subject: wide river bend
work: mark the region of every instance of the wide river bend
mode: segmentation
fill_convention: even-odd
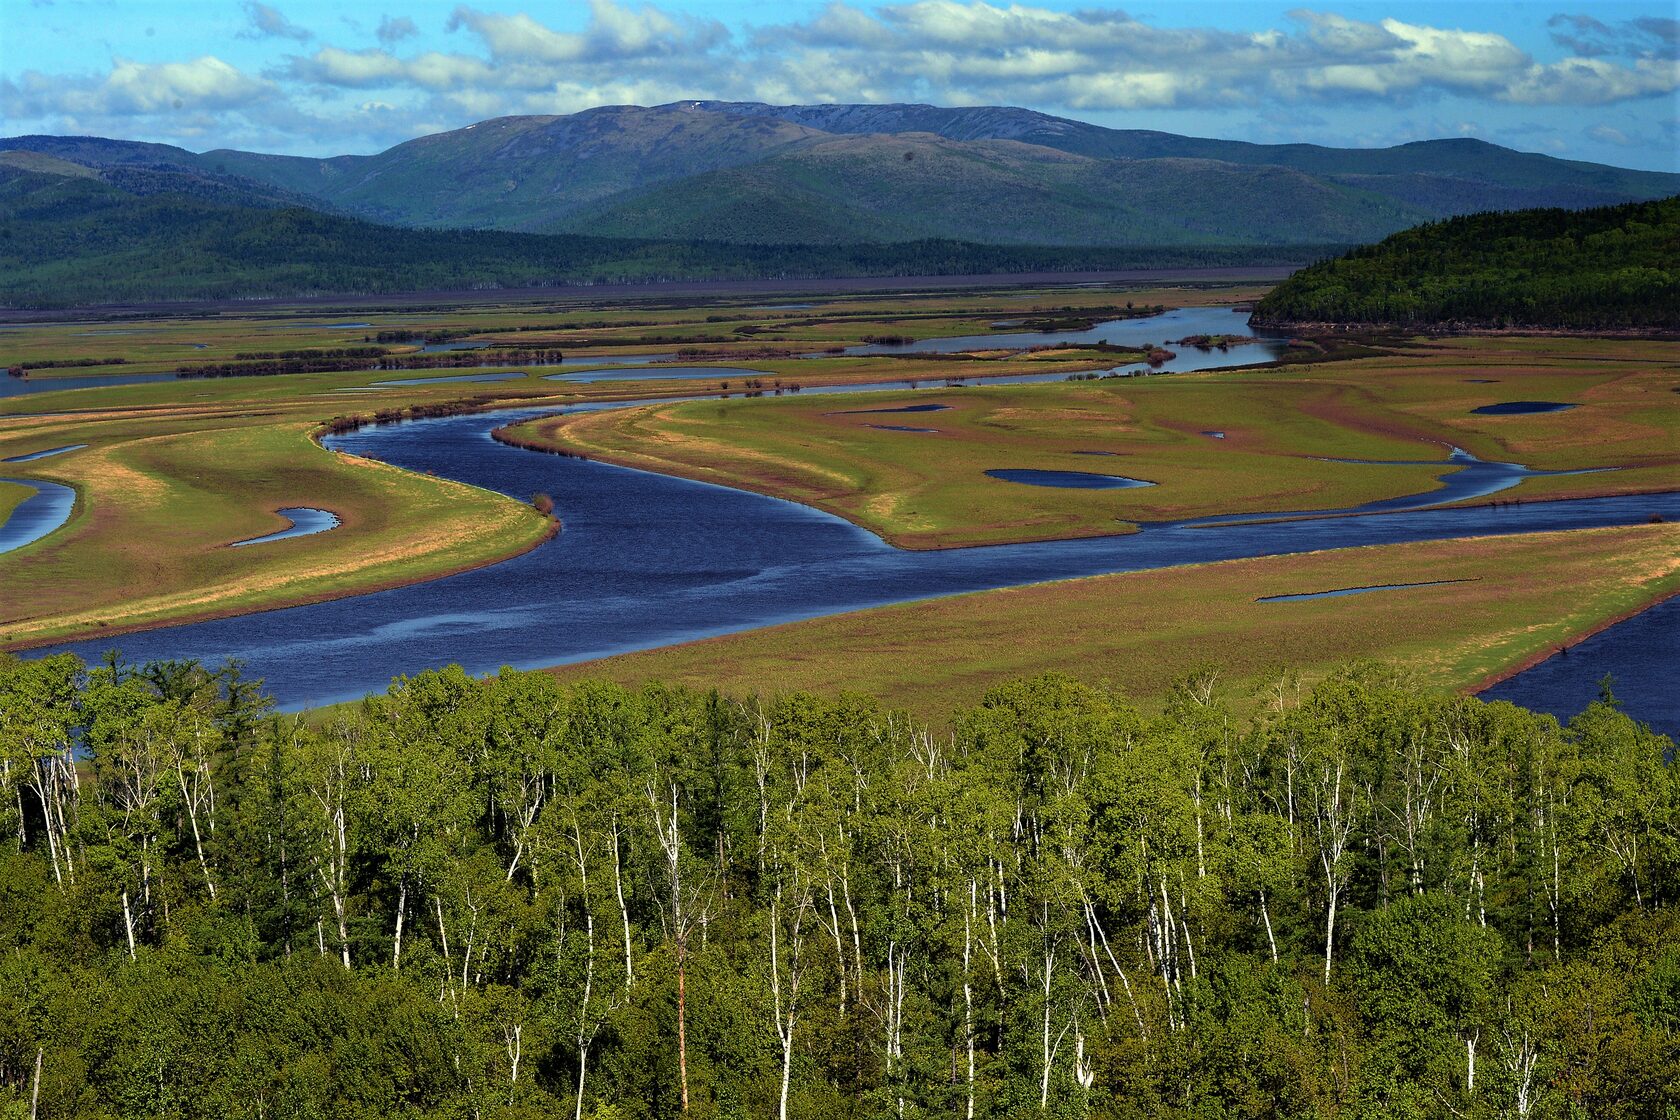
[[[1467,536],[1576,529],[1680,518],[1680,493],[1375,513],[1283,522],[1152,526],[1125,536],[915,552],[894,549],[873,534],[829,513],[762,495],[588,460],[537,454],[491,440],[492,428],[560,410],[530,409],[401,422],[361,429],[326,441],[339,450],[497,491],[522,500],[539,491],[554,494],[565,531],[528,553],[491,566],[419,584],[338,600],[62,645],[92,661],[114,645],[129,659],[241,659],[287,710],[361,697],[385,688],[391,677],[454,662],[481,675],[507,665],[526,668],[572,662],[902,601],[1061,579],[1264,555]],[[1209,366],[1257,360],[1236,350],[1208,354]]]

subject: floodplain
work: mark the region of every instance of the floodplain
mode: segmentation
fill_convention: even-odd
[[[1680,343],[1656,339],[1530,336],[1376,337],[1244,348],[1242,339],[1160,337],[1122,347],[1054,341],[1106,320],[1148,320],[1160,308],[1243,306],[1265,287],[1208,282],[1182,286],[1060,287],[750,299],[645,299],[608,305],[586,296],[452,307],[262,308],[174,317],[18,324],[0,335],[0,361],[65,388],[6,399],[0,459],[78,443],[84,448],[7,467],[8,477],[60,482],[78,493],[63,528],[0,557],[0,648],[22,649],[167,625],[363,594],[495,564],[534,548],[566,549],[567,492],[501,492],[323,447],[328,433],[475,412],[514,448],[549,450],[785,498],[837,514],[903,548],[930,549],[1114,535],[1165,522],[1229,515],[1314,516],[1433,492],[1454,451],[1546,472],[1467,504],[1657,493],[1680,489]],[[919,711],[944,710],[1003,678],[1057,668],[1149,697],[1190,669],[1213,662],[1230,678],[1257,682],[1279,663],[1317,672],[1355,657],[1406,661],[1439,688],[1469,689],[1676,590],[1671,524],[1351,548],[1094,577],[884,607],[564,668],[565,675],[705,682],[745,691],[868,689]],[[988,472],[1041,471],[1121,476],[1151,485],[1108,489],[1025,486]],[[1045,343],[924,354],[915,341],[1017,335],[1042,331]],[[299,507],[335,516],[333,531],[230,547],[281,530]],[[1265,596],[1419,581],[1435,585],[1295,603],[1256,603]],[[1152,374],[1151,349],[1216,355],[1220,369]],[[165,374],[147,383],[77,389],[78,374]],[[1475,411],[1506,400],[1571,403],[1570,410],[1500,414]],[[0,519],[28,493],[0,483]],[[611,377],[553,379],[597,367]]]

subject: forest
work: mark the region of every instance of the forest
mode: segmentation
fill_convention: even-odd
[[[679,280],[988,274],[1294,263],[1324,253],[1324,246],[1086,247],[995,245],[939,240],[821,245],[775,245],[515,233],[483,230],[421,230],[396,228],[301,208],[245,206],[178,193],[133,195],[101,181],[44,174],[0,165],[0,307],[57,307],[120,302],[483,289]]]
[[[1586,329],[1680,328],[1680,196],[1669,199],[1584,210],[1542,209],[1484,213],[1416,227],[1297,272],[1258,302],[1254,325],[1363,324],[1376,326],[1523,327]]]
[[[1284,672],[1259,695],[1232,696],[1207,672],[1185,678],[1158,712],[1142,712],[1119,694],[1056,675],[1006,684],[932,731],[861,696],[741,698],[651,686],[639,692],[508,670],[481,682],[454,668],[420,674],[323,721],[278,715],[237,665],[0,658],[0,1115],[59,1117],[1085,1117],[1662,1117],[1680,1110],[1680,795],[1669,743],[1621,714],[1611,690],[1567,725],[1505,704],[1425,692],[1387,665],[1353,665],[1308,688]]]

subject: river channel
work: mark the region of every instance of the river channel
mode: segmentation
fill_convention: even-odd
[[[331,448],[524,498],[539,491],[554,495],[565,531],[522,556],[471,572],[350,598],[59,646],[93,661],[114,645],[128,659],[242,660],[287,710],[315,706],[383,690],[392,676],[456,662],[474,674],[571,662],[897,602],[1051,580],[1255,556],[1478,535],[1565,530],[1680,518],[1680,493],[1456,508],[1415,508],[1283,522],[1151,525],[1126,536],[916,552],[900,550],[841,518],[791,501],[588,460],[538,454],[499,444],[489,437],[493,427],[559,411],[550,407],[378,425],[328,439]],[[1264,359],[1238,353],[1207,352],[1208,366]],[[1640,715],[1638,697],[1623,696],[1630,714]],[[942,381],[923,383],[949,394]]]

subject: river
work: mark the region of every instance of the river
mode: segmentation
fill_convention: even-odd
[[[565,530],[553,540],[503,563],[416,585],[332,601],[64,645],[91,661],[114,645],[130,660],[194,658],[208,663],[240,658],[287,710],[315,706],[383,690],[391,677],[454,662],[477,674],[571,662],[902,601],[1051,580],[1220,560],[1387,543],[1643,523],[1655,514],[1680,519],[1680,493],[1451,509],[1427,508],[1271,523],[1153,525],[1127,536],[917,552],[899,550],[840,518],[793,502],[599,462],[533,453],[493,442],[491,428],[557,410],[527,409],[380,425],[328,439],[331,448],[525,498],[538,491],[554,494]],[[1209,366],[1243,361],[1241,348],[1205,354]],[[1629,694],[1626,706],[1638,716],[1641,701]]]

